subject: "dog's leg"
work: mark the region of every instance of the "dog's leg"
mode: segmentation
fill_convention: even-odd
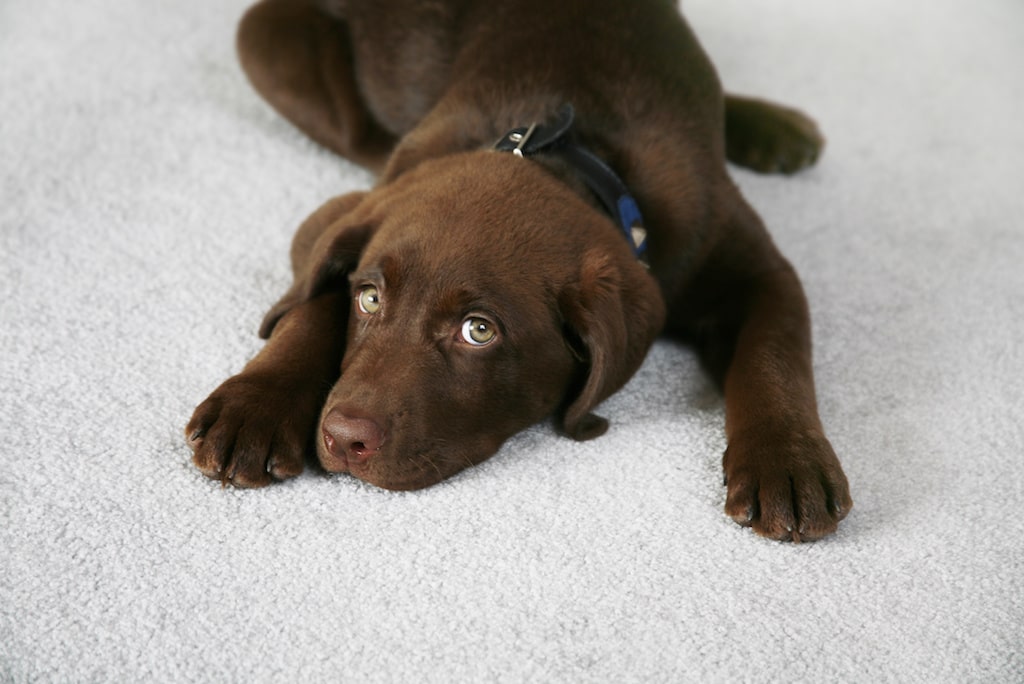
[[[308,291],[318,240],[343,223],[343,218],[359,204],[366,193],[356,192],[329,200],[302,223],[292,240],[291,257],[294,281],[289,291],[270,309],[261,326],[260,335],[269,341],[241,373],[225,381],[195,411],[186,429],[186,438],[194,452],[193,462],[208,476],[239,486],[261,486],[296,475],[302,471],[304,455],[315,453],[313,439],[320,410],[330,388],[340,375],[340,366],[345,347],[349,314],[348,288],[335,289],[311,298]]]
[[[749,309],[736,334],[733,358],[725,377],[727,448],[722,461],[728,489],[726,511],[740,525],[752,525],[759,534],[777,539],[812,540],[830,534],[852,506],[846,478],[821,425],[817,411],[811,361],[810,327],[805,299],[795,272],[787,265],[751,281],[746,303]]]
[[[815,163],[824,147],[825,141],[814,121],[800,111],[764,101],[727,94],[725,98],[726,154],[729,161],[762,173],[794,173]]]
[[[254,88],[281,114],[314,140],[341,155],[374,171],[381,169],[396,140],[380,126],[368,111],[359,93],[352,65],[350,40],[345,23],[322,12],[312,3],[290,0],[264,0],[249,9],[238,26],[237,45],[240,61]]]
[[[241,373],[227,380],[197,407],[186,429],[186,437],[194,453],[193,460],[197,467],[209,477],[241,487],[257,487],[297,475],[303,470],[304,456],[315,452],[312,442],[321,407],[330,388],[340,374],[340,365],[344,348],[348,314],[347,293],[330,293],[294,306],[278,320],[266,345]]]
[[[833,532],[852,506],[846,478],[818,417],[812,368],[810,324],[806,300],[796,273],[775,248],[756,215],[737,196],[738,216],[726,239],[721,241],[688,289],[692,294],[685,308],[691,324],[688,337],[697,344],[703,363],[722,385],[725,394],[727,446],[722,462],[727,486],[726,512],[739,524],[753,527],[759,534],[775,539],[813,540]],[[678,316],[684,307],[675,307]]]

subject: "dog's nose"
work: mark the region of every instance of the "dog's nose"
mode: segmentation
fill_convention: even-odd
[[[349,461],[364,462],[379,451],[385,439],[385,433],[378,423],[369,418],[347,416],[341,409],[335,408],[329,411],[322,424],[323,437],[326,448],[332,455]]]

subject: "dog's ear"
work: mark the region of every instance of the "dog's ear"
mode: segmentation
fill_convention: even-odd
[[[626,383],[640,366],[650,346],[663,327],[665,316],[665,307],[661,293],[653,277],[634,259],[619,259],[597,250],[593,250],[584,255],[578,281],[563,290],[559,304],[573,351],[587,364],[587,373],[578,395],[570,400],[565,410],[562,426],[566,434],[577,440],[591,439],[604,433],[608,426],[607,420],[591,414],[591,410]]]
[[[262,321],[259,331],[260,338],[267,339],[280,319],[295,306],[318,296],[331,289],[348,288],[347,275],[357,264],[363,250],[374,232],[373,224],[366,219],[362,212],[355,211],[367,193],[359,192],[334,198],[322,206],[307,219],[298,230],[292,244],[291,256],[294,278],[292,286],[278,302],[272,306]]]

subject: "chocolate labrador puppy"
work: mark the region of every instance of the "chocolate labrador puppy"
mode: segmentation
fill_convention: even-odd
[[[735,521],[773,539],[810,540],[831,533],[852,506],[847,481],[819,421],[813,384],[808,309],[798,278],[726,173],[726,159],[758,170],[792,172],[815,161],[823,142],[813,122],[798,112],[755,100],[724,96],[712,65],[670,0],[431,0],[263,0],[244,16],[237,36],[241,63],[254,86],[279,112],[316,141],[379,174],[375,188],[331,199],[299,228],[292,247],[293,285],[267,315],[259,333],[269,342],[240,374],[227,380],[197,408],[186,430],[196,464],[207,476],[239,486],[261,486],[299,474],[307,452],[315,451],[322,466],[392,490],[426,487],[491,456],[509,436],[549,415],[573,439],[593,439],[608,428],[591,410],[630,379],[659,333],[692,344],[725,393],[728,446],[723,461],[728,491],[726,511]]]

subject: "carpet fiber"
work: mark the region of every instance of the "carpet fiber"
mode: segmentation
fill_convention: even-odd
[[[288,285],[287,251],[292,230],[322,199],[370,184],[369,176],[313,145],[273,113],[246,84],[233,54],[233,30],[245,1],[143,3],[126,0],[4,0],[0,13],[0,681],[96,682],[187,681],[582,681],[1024,681],[1024,459],[1024,163],[1024,4],[1017,0],[687,1],[688,15],[730,89],[800,106],[817,118],[830,141],[820,166],[791,179],[734,173],[803,277],[813,313],[821,415],[851,482],[855,508],[833,538],[810,545],[763,541],[724,517],[722,401],[686,348],[659,342],[634,380],[598,410],[613,423],[606,437],[578,445],[540,424],[513,439],[491,460],[425,492],[387,493],[347,477],[312,474],[258,492],[223,489],[194,470],[182,431],[193,407],[260,347],[254,332],[265,310]]]

